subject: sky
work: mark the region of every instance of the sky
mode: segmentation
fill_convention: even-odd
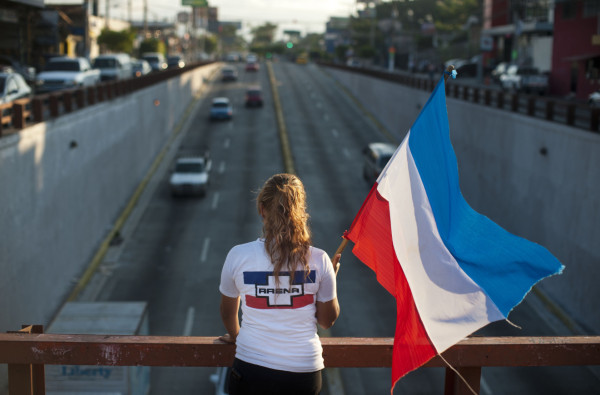
[[[303,33],[324,33],[326,21],[332,16],[346,17],[356,12],[356,0],[208,0],[210,7],[218,7],[219,21],[241,21],[244,30],[248,31],[253,27],[269,22],[277,24],[280,37],[283,30],[299,30]],[[133,20],[143,20],[143,2],[148,1],[148,20],[162,20],[166,18],[171,22],[179,11],[192,11],[190,6],[181,6],[181,0],[100,0],[99,5],[100,14],[104,16],[107,1],[110,7],[109,14],[111,18],[128,19],[128,3],[131,2]],[[46,4],[60,4],[77,3],[81,4],[83,0],[46,0]]]

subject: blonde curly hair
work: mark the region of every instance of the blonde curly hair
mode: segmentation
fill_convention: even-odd
[[[309,216],[306,210],[306,194],[301,180],[295,175],[282,173],[274,175],[267,180],[260,191],[257,198],[257,208],[259,213],[263,218],[263,233],[266,251],[274,266],[273,272],[278,285],[279,281],[279,273],[285,268],[290,271],[292,282],[294,277],[292,273],[298,270],[303,270],[306,278],[310,271],[308,263],[308,255],[311,242],[311,235],[308,223]]]

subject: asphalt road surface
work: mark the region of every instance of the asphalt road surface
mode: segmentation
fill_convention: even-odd
[[[216,336],[225,333],[219,315],[219,283],[221,267],[231,246],[258,238],[261,234],[261,222],[255,208],[255,194],[268,177],[284,169],[267,69],[263,63],[259,72],[247,72],[238,63],[239,81],[222,83],[215,75],[209,89],[197,103],[180,135],[173,145],[122,232],[123,242],[112,247],[90,287],[96,290],[82,293],[82,299],[105,301],[148,301],[151,335],[170,335]],[[272,64],[297,173],[304,182],[307,191],[314,245],[333,254],[339,245],[343,231],[348,228],[371,187],[362,179],[362,149],[370,142],[387,141],[385,136],[362,110],[325,71],[315,66],[281,62]],[[331,330],[331,336],[393,337],[395,324],[395,300],[378,284],[372,271],[356,259],[348,248],[343,255],[337,283],[342,315]],[[600,394],[600,381],[585,367],[555,368],[489,368],[483,370],[481,394]],[[203,198],[172,198],[168,186],[168,176],[175,158],[186,155],[201,155],[210,151],[213,167],[208,193]],[[510,314],[510,319],[524,329],[519,330],[503,322],[492,324],[480,331],[479,335],[570,335],[541,308],[541,304],[531,295]],[[151,372],[151,394],[212,394],[215,388],[208,378],[217,368],[153,368]],[[388,394],[390,387],[391,369],[372,368],[354,369],[339,369],[345,394]],[[410,373],[397,384],[394,394],[443,394],[444,369],[428,368]],[[210,98],[227,96],[234,105],[233,121],[212,122],[208,120]],[[262,86],[265,103],[262,108],[244,108],[245,88],[257,84]],[[326,385],[323,394],[332,393]]]

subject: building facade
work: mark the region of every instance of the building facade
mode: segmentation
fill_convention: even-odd
[[[600,0],[556,0],[554,27],[554,42],[551,79],[552,92],[559,95],[572,96],[581,99],[586,99],[590,93],[600,89]]]

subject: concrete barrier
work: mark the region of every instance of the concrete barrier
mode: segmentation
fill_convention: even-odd
[[[0,331],[14,330],[21,323],[48,323],[85,269],[95,251],[111,229],[115,221],[134,191],[146,174],[152,162],[170,137],[185,110],[205,84],[205,79],[220,65],[216,63],[201,67],[134,93],[92,106],[47,122],[36,124],[17,133],[0,139],[0,220],[2,227],[0,242]]]
[[[492,219],[509,231],[545,246],[566,266],[564,274],[541,281],[539,289],[574,320],[575,329],[600,334],[600,289],[596,282],[600,275],[600,157],[600,135],[570,127],[455,99],[447,98],[447,105],[452,141],[458,160],[461,188],[466,199],[473,208]],[[428,99],[429,92],[338,69],[325,70],[355,97],[398,141],[402,140]]]

